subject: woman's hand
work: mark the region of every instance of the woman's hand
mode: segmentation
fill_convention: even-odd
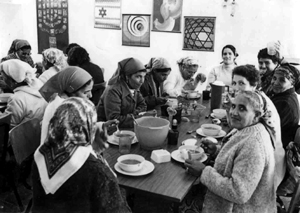
[[[198,75],[197,73],[196,80],[197,83],[200,82],[202,83],[206,81],[206,76],[204,74],[200,73]]]
[[[168,99],[167,97],[157,97],[157,102],[156,100],[157,104],[158,105],[165,105],[167,103]]]
[[[205,153],[207,153],[211,155],[215,154],[217,150],[217,145],[208,139],[206,138],[204,138],[200,140],[201,145],[202,143],[202,148],[204,149]]]
[[[185,161],[186,171],[187,173],[197,177],[201,175],[203,170],[204,170],[205,166],[202,162],[196,160],[192,160],[186,159]]]
[[[103,125],[103,131],[107,131],[108,136],[109,135],[112,135],[114,132],[118,130],[119,121],[116,119],[112,120],[110,120],[106,121]]]

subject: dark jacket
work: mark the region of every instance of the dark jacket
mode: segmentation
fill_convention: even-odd
[[[116,178],[108,167],[103,162],[91,155],[89,157],[80,169],[73,175],[53,194],[45,194],[44,188],[42,187],[38,170],[36,164],[33,165],[32,177],[33,191],[33,203],[32,212],[35,213],[78,213],[90,213],[94,212],[97,213],[101,212],[106,213],[124,213],[131,212],[124,197],[122,195]]]
[[[299,117],[299,104],[297,96],[294,88],[291,88],[282,93],[276,94],[274,94],[271,98],[279,114],[281,122],[281,126],[282,140],[283,146],[285,149],[289,142],[293,141],[294,139],[295,134],[298,127]]]
[[[147,105],[147,110],[151,110],[155,108],[156,106],[160,104],[158,100],[158,98],[160,95],[159,93],[157,98],[157,96],[155,96],[155,89],[154,87],[156,86],[154,80],[152,80],[151,73],[151,72],[145,76],[145,80],[143,84],[140,89],[140,91],[144,98]]]
[[[120,123],[119,126],[121,128],[133,128],[133,119],[130,114],[132,114],[135,116],[142,112],[146,111],[147,106],[144,99],[139,91],[135,92],[133,97],[127,85],[124,80],[120,79],[115,84],[107,87],[100,99],[97,111],[98,115],[98,121],[105,121],[114,119],[118,119]]]

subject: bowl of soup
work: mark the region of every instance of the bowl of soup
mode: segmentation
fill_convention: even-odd
[[[213,112],[213,114],[216,118],[221,119],[225,117],[226,115],[226,110],[224,109],[214,109]]]
[[[198,146],[184,145],[178,148],[181,156],[184,160],[188,159],[193,160],[201,159],[203,157],[204,153],[204,149]]]
[[[187,98],[199,98],[200,95],[201,94],[196,91],[191,91],[187,93]]]
[[[122,131],[117,131],[113,133],[114,139],[115,142],[119,144],[119,141],[120,137],[125,137],[132,136],[134,140],[135,135],[136,136],[135,132],[126,130],[120,130]]]
[[[133,154],[125,154],[127,155],[123,155],[118,158],[117,161],[119,164],[119,166],[123,171],[128,172],[135,172],[139,171],[143,167],[145,159],[144,157],[139,155]]]
[[[204,135],[209,136],[217,136],[220,132],[222,128],[221,127],[221,126],[214,124],[202,124],[201,127],[201,129]]]

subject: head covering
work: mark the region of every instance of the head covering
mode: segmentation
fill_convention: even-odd
[[[16,51],[15,46],[16,48],[16,44],[19,40],[20,42],[20,39],[15,39],[12,43],[10,48],[8,52],[8,55],[15,52]]]
[[[152,70],[159,69],[157,70],[162,69],[171,69],[171,67],[167,60],[165,58],[159,57],[157,58],[151,58],[148,64],[146,65],[145,66],[147,70],[147,71],[151,72]]]
[[[44,50],[42,54],[45,60],[46,60],[50,63],[54,65],[55,68],[59,71],[68,66],[67,61],[67,60],[64,54],[61,50],[54,48],[50,48],[45,50]]]
[[[15,51],[17,51],[22,48],[26,46],[29,46],[31,49],[31,47],[28,41],[26,40],[21,40],[21,39],[17,41],[15,45]]]
[[[193,57],[189,56],[188,57],[184,57],[178,60],[177,63],[180,65],[185,65],[190,66],[195,65],[199,65],[199,64],[198,60]]]
[[[292,85],[294,85],[298,83],[299,81],[299,76],[300,74],[298,69],[290,64],[288,63],[286,63],[279,66],[279,67],[275,69],[275,73],[279,73],[283,75],[289,80],[291,81]]]
[[[37,80],[35,77],[35,75],[36,69],[31,67],[28,63],[22,61],[17,59],[9,59],[11,60],[4,61],[4,62],[0,64],[0,70],[3,70],[5,74],[11,78],[18,83],[25,82],[30,86],[33,87],[37,85]]]
[[[76,91],[84,85],[90,80],[92,79],[92,76],[87,72],[81,68],[74,66],[69,66],[49,79],[39,91],[46,101],[49,102],[49,101],[51,97],[54,93],[58,93],[60,94],[65,92],[70,93],[72,93]]]
[[[96,156],[92,149],[91,145],[95,137],[97,116],[95,107],[91,101],[80,98],[73,97],[65,100],[56,110],[54,115],[50,121],[48,133],[45,143],[38,148],[34,155],[35,161],[37,165],[41,180],[41,182],[46,194],[50,193],[54,194],[68,179],[80,169],[91,153]]]
[[[116,71],[111,78],[108,83],[108,85],[112,85],[116,83],[118,79],[122,76],[128,76],[136,73],[142,71],[147,71],[142,63],[142,62],[135,58],[128,58],[123,60],[118,63],[118,67]]]

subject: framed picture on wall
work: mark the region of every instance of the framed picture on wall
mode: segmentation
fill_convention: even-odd
[[[127,46],[135,46],[146,47],[150,47],[150,15],[130,14],[123,14],[122,23],[122,45]]]
[[[191,16],[187,16],[185,17],[184,18],[184,27],[183,46],[183,50],[208,51],[214,51],[215,35],[215,23],[216,17],[209,17]]]
[[[122,28],[120,27],[121,21],[121,0],[95,0],[94,17],[95,15],[94,22],[94,28],[111,29],[115,29],[119,30]]]
[[[152,31],[169,32],[181,33],[181,22],[182,10],[183,0],[170,1],[162,0],[153,0],[153,15],[152,20],[153,24]]]

